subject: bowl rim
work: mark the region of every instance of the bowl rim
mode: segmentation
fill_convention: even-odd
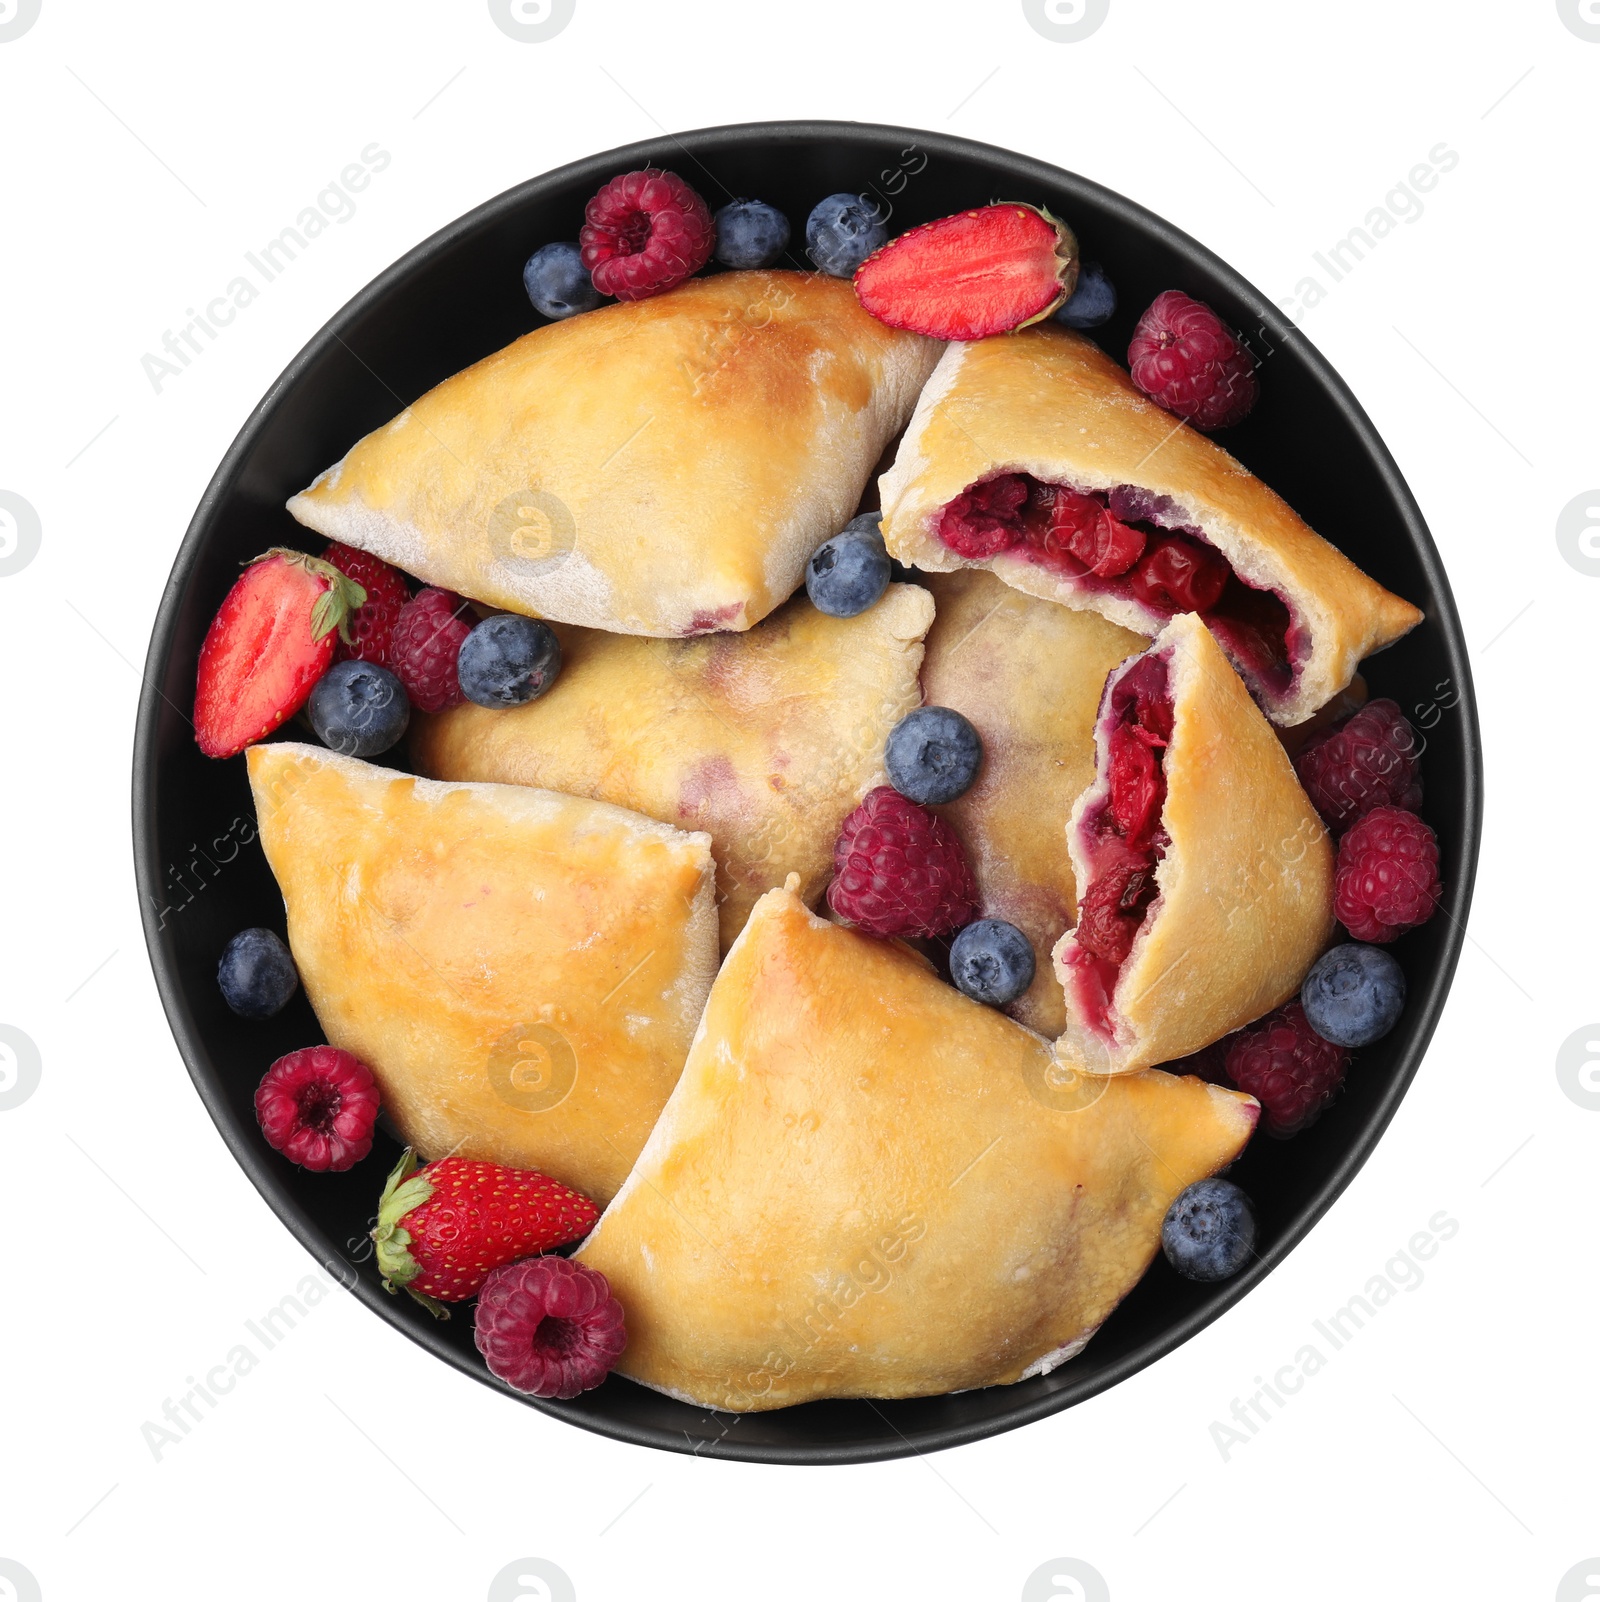
[[[185,1067],[227,1147],[273,1212],[325,1271],[394,1328],[476,1381],[570,1424],[630,1444],[725,1460],[786,1464],[829,1464],[878,1461],[969,1444],[1054,1414],[1114,1387],[1192,1338],[1256,1287],[1308,1234],[1371,1156],[1421,1065],[1445,1005],[1464,942],[1482,834],[1483,757],[1475,694],[1463,631],[1447,575],[1422,513],[1382,438],[1341,376],[1287,316],[1219,256],[1143,206],[1074,172],[998,146],[926,129],[842,120],[776,120],[712,126],[635,142],[540,173],[478,205],[417,244],[352,296],[292,358],[248,416],[211,478],[182,539],[158,605],[142,675],[132,759],[132,844],[142,926],[159,996]],[[1439,909],[1450,919],[1443,950],[1426,985],[1412,992],[1407,1007],[1422,1009],[1423,1025],[1355,1139],[1279,1237],[1219,1294],[1173,1321],[1079,1383],[1030,1395],[1017,1385],[1015,1406],[987,1418],[904,1434],[867,1398],[896,1439],[742,1444],[734,1433],[713,1441],[619,1417],[599,1417],[514,1392],[436,1333],[434,1323],[401,1316],[397,1300],[354,1271],[332,1239],[286,1194],[281,1177],[234,1127],[230,1110],[210,1081],[209,1055],[162,941],[158,914],[163,869],[156,848],[158,737],[164,670],[179,625],[181,600],[220,507],[226,502],[269,419],[307,371],[405,278],[468,235],[511,216],[542,191],[588,178],[597,186],[618,171],[685,158],[700,167],[705,154],[752,141],[807,143],[843,137],[909,142],[936,155],[1001,168],[1019,181],[1075,189],[1229,288],[1252,310],[1263,337],[1294,349],[1378,474],[1438,604],[1432,610],[1464,720],[1465,788],[1459,858]]]

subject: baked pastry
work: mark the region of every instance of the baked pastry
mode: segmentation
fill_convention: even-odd
[[[1035,948],[1035,976],[1028,990],[1005,1009],[1016,1020],[1050,1037],[1060,1034],[1066,1021],[1062,990],[1049,959],[1055,943],[1076,918],[1075,880],[1062,840],[1071,806],[1094,777],[1094,727],[1106,675],[1116,664],[1146,648],[1147,640],[1091,612],[1066,608],[1025,595],[979,567],[927,576],[938,612],[928,637],[921,678],[926,702],[960,711],[981,734],[984,756],[977,780],[959,799],[934,809],[948,817],[964,844],[976,878],[982,916],[1003,918],[1020,928]]]
[[[950,344],[922,394],[893,465],[880,482],[889,554],[926,570],[947,571],[976,562],[1028,594],[1095,612],[1151,637],[1175,611],[1199,610],[1274,723],[1301,722],[1347,685],[1363,657],[1399,639],[1423,614],[1367,577],[1222,448],[1144,398],[1125,371],[1082,335],[1047,324],[979,342]]]
[[[1010,1382],[1047,1372],[1079,1351],[1151,1262],[1167,1207],[1184,1187],[1230,1162],[1248,1141],[1259,1111],[1251,1097],[1157,1072],[1118,1079],[1056,1078],[1048,1042],[945,985],[912,950],[815,918],[787,887],[763,896],[719,974],[683,1075],[633,1172],[576,1257],[603,1273],[627,1311],[628,1344],[616,1367],[634,1379],[697,1405],[745,1412],[827,1397],[910,1397]]]
[[[678,826],[708,831],[717,866],[723,948],[732,943],[758,896],[796,871],[804,899],[815,900],[827,886],[838,827],[867,791],[883,781],[883,746],[894,724],[919,703],[918,670],[935,605],[925,589],[896,583],[867,611],[847,620],[824,615],[801,596],[744,635],[720,634],[690,641],[647,640],[558,626],[563,656],[562,678],[552,692],[517,709],[491,710],[468,704],[415,723],[411,751],[419,770],[435,778],[531,784],[608,801]]]
[[[381,556],[427,582],[509,610],[625,633],[664,636],[748,628],[796,590],[811,551],[850,518],[885,445],[902,428],[942,346],[886,327],[861,308],[848,282],[820,275],[765,271],[725,273],[541,327],[426,393],[287,503],[296,519],[323,534]]]
[[[290,945],[304,986],[330,1043],[353,1053],[371,1068],[396,1131],[427,1160],[454,1154],[543,1172],[604,1202],[630,1169],[680,1071],[717,966],[709,840],[597,802],[512,786],[433,783],[305,745],[282,743],[252,747],[247,756],[262,845],[285,897]]]
[[[1109,675],[1096,729],[1096,778],[1073,806],[1067,837],[1079,892],[1078,923],[1055,947],[1054,963],[1066,997],[1067,1025],[1056,1047],[1065,1061],[1094,1074],[1122,1074],[1184,1057],[1271,1010],[1294,994],[1333,931],[1333,850],[1325,828],[1300,785],[1287,754],[1206,626],[1194,613],[1172,618],[1148,650]]]

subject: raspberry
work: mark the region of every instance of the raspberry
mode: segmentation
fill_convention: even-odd
[[[559,1256],[540,1256],[515,1261],[493,1270],[481,1288],[475,1313],[475,1343],[492,1373],[516,1390],[539,1397],[569,1399],[600,1384],[627,1343],[622,1309],[603,1274]]]
[[[595,289],[621,300],[639,300],[673,287],[706,264],[715,243],[715,227],[704,201],[674,173],[646,168],[614,178],[588,203],[579,237],[582,264],[589,269]]]
[[[1180,292],[1173,289],[1158,295],[1139,320],[1127,356],[1135,385],[1158,405],[1204,431],[1238,423],[1254,407],[1258,389],[1253,358],[1237,336],[1210,307]]]
[[[939,936],[965,925],[977,915],[976,891],[972,873],[959,839],[944,820],[886,786],[876,787],[844,821],[835,847],[834,878],[828,890],[828,904],[841,919],[880,936]]]
[[[1023,536],[1022,514],[1029,496],[1029,483],[1022,474],[1007,474],[969,487],[954,499],[943,512],[937,533],[943,543],[966,559],[984,559],[1011,549]]]
[[[1420,808],[1423,792],[1419,771],[1419,750],[1415,732],[1393,699],[1375,699],[1308,743],[1295,759],[1295,769],[1310,799],[1330,829],[1337,833],[1375,807],[1386,806],[1414,812]]]
[[[326,1044],[293,1051],[272,1064],[255,1093],[254,1104],[267,1143],[298,1165],[315,1172],[343,1172],[370,1152],[380,1097],[372,1072],[352,1054]]]
[[[1429,921],[1442,894],[1437,840],[1432,829],[1413,813],[1390,806],[1374,807],[1349,828],[1339,843],[1335,874],[1335,914],[1355,940],[1386,944],[1405,931]]]
[[[348,625],[352,643],[347,645],[341,640],[335,651],[335,662],[352,659],[374,662],[387,668],[393,630],[401,610],[409,599],[409,590],[402,575],[382,559],[366,552],[335,542],[323,552],[323,559],[361,585],[365,592],[365,602],[350,613]]]
[[[457,654],[476,621],[462,598],[450,591],[426,588],[404,605],[395,623],[390,646],[390,667],[399,677],[413,705],[426,712],[440,712],[464,700],[458,679]]]
[[[1292,1001],[1232,1037],[1226,1056],[1226,1070],[1235,1085],[1261,1103],[1266,1133],[1280,1137],[1292,1135],[1312,1124],[1342,1086],[1349,1054],[1345,1049],[1324,1040],[1311,1029],[1298,1000]]]

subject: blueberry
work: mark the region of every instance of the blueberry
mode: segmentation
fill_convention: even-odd
[[[602,298],[581,260],[580,247],[576,242],[558,242],[544,245],[529,258],[523,269],[523,283],[530,300],[538,312],[551,319],[560,319],[597,308]]]
[[[1202,1283],[1226,1280],[1238,1272],[1253,1254],[1256,1235],[1256,1220],[1253,1206],[1244,1191],[1230,1181],[1214,1177],[1201,1180],[1182,1191],[1168,1210],[1162,1225],[1162,1247],[1169,1262],[1180,1275]]]
[[[950,950],[950,969],[953,982],[966,996],[992,1006],[1002,1007],[1019,998],[1033,981],[1036,966],[1034,950],[1026,936],[1014,924],[998,919],[982,919],[965,926],[956,937]]]
[[[1114,288],[1100,264],[1091,262],[1082,262],[1076,288],[1055,314],[1057,320],[1069,327],[1083,329],[1099,326],[1109,320],[1116,308],[1117,300]]]
[[[894,727],[886,743],[885,762],[891,784],[906,798],[923,805],[938,805],[953,800],[972,786],[982,760],[982,742],[974,726],[958,712],[944,707],[926,706],[910,713]]]
[[[833,276],[850,278],[864,260],[888,241],[887,227],[875,202],[865,196],[841,192],[825,197],[810,213],[806,226],[807,254],[820,270]]]
[[[773,206],[759,200],[737,199],[719,209],[714,216],[716,232],[715,258],[723,264],[734,269],[755,269],[771,266],[783,253],[791,235],[787,217]]]
[[[819,546],[807,563],[805,583],[808,595],[818,610],[833,617],[854,617],[876,603],[890,582],[891,564],[876,524],[877,513],[854,519],[845,529]]]
[[[1378,946],[1347,942],[1328,951],[1313,965],[1302,987],[1301,1000],[1306,1020],[1320,1037],[1334,1044],[1352,1048],[1371,1044],[1392,1031],[1403,1010],[1406,992],[1405,976],[1394,957]]]
[[[404,687],[393,673],[376,663],[352,659],[334,664],[312,690],[307,709],[316,734],[328,747],[344,755],[364,758],[382,753],[394,746],[404,733],[409,722],[410,704]]]
[[[299,979],[293,957],[278,936],[265,928],[247,928],[232,938],[225,948],[218,967],[217,978],[225,1002],[239,1016],[254,1020],[266,1019],[281,1011],[298,989]]]
[[[481,706],[498,709],[524,704],[543,694],[554,682],[561,668],[561,649],[557,637],[547,623],[512,614],[501,614],[477,623],[459,648],[457,663],[460,688],[467,699]]]

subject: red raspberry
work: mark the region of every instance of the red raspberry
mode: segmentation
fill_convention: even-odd
[[[1349,1051],[1322,1039],[1311,1029],[1298,1000],[1290,1002],[1232,1037],[1225,1061],[1228,1075],[1239,1089],[1255,1097],[1262,1106],[1266,1133],[1280,1137],[1293,1135],[1313,1123],[1343,1084]]]
[[[294,1051],[272,1063],[255,1094],[254,1105],[267,1143],[297,1164],[314,1172],[344,1172],[369,1153],[381,1097],[371,1071],[352,1054],[325,1044]]]
[[[977,916],[976,889],[970,867],[958,837],[944,820],[908,799],[889,786],[876,787],[844,821],[835,847],[834,878],[828,890],[828,905],[842,919],[878,936],[938,936],[962,927]]]
[[[621,300],[640,300],[672,287],[705,265],[713,249],[716,231],[705,202],[674,173],[647,168],[614,178],[588,203],[579,239],[582,264],[589,269],[595,289]]]
[[[538,1256],[507,1264],[491,1272],[480,1291],[475,1314],[475,1343],[492,1373],[516,1390],[539,1397],[569,1399],[600,1384],[627,1343],[622,1311],[603,1274],[559,1256]]]
[[[1129,347],[1128,360],[1135,385],[1157,404],[1204,431],[1238,423],[1253,408],[1258,392],[1254,359],[1237,336],[1208,306],[1174,289],[1158,295],[1140,319]]]
[[[1384,806],[1415,812],[1422,803],[1423,791],[1419,773],[1419,747],[1414,730],[1393,699],[1375,699],[1309,742],[1295,759],[1295,768],[1310,800],[1335,834],[1375,807]]]
[[[457,665],[458,651],[477,620],[464,600],[455,593],[432,587],[426,588],[404,605],[395,623],[390,646],[390,667],[399,677],[413,705],[426,712],[440,712],[464,700],[459,684]]]
[[[358,659],[388,666],[390,645],[395,624],[409,597],[409,590],[403,576],[395,569],[375,555],[335,542],[323,554],[323,559],[361,585],[365,592],[365,602],[350,613],[348,625],[352,643],[347,645],[341,640],[336,648],[334,660]]]
[[[1374,807],[1349,828],[1340,841],[1335,870],[1335,914],[1354,939],[1387,944],[1407,930],[1429,921],[1442,894],[1438,844],[1433,830],[1415,814],[1392,806]]]

